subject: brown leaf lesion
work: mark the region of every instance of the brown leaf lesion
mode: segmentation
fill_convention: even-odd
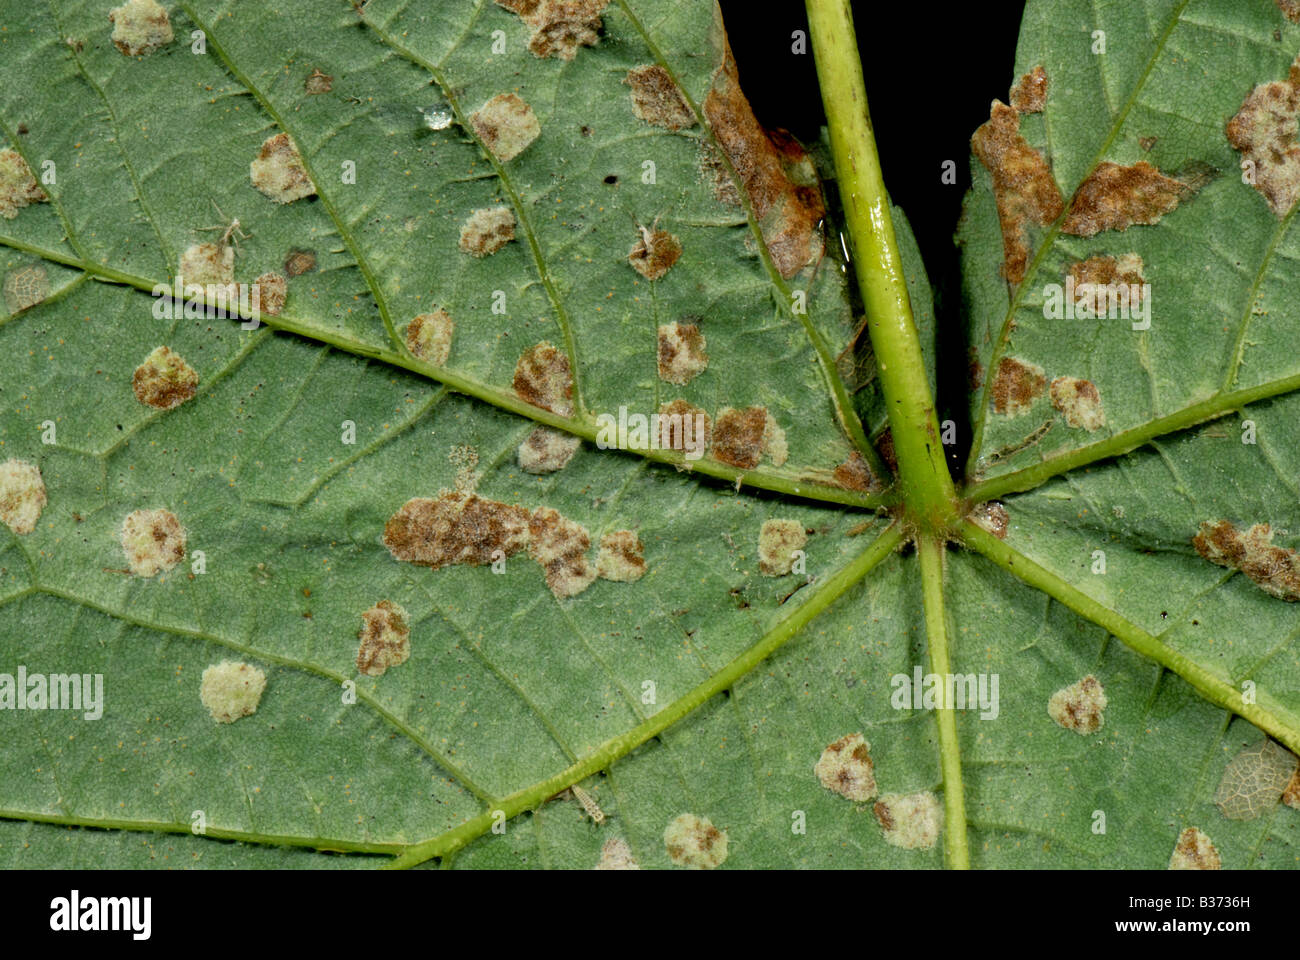
[[[1154,225],[1195,191],[1189,184],[1163,174],[1155,167],[1143,160],[1128,167],[1103,160],[1076,190],[1061,230],[1072,235],[1089,237],[1105,230],[1124,230],[1133,225]]]
[[[1274,215],[1280,219],[1286,216],[1300,198],[1300,142],[1297,116],[1300,112],[1300,56],[1291,67],[1287,80],[1260,84],[1249,93],[1238,113],[1227,123],[1226,134],[1231,145],[1241,153],[1243,168],[1257,191],[1264,197]]]
[[[724,33],[722,62],[715,72],[711,88],[703,104],[703,112],[715,139],[741,182],[774,265],[784,278],[790,279],[804,267],[819,260],[824,249],[819,225],[825,212],[819,185],[806,153],[791,136],[780,131],[769,133],[760,125],[740,87],[735,59]]]
[[[1272,543],[1273,531],[1268,523],[1256,523],[1244,532],[1229,520],[1221,520],[1201,522],[1199,531],[1191,542],[1201,556],[1217,565],[1240,571],[1268,594],[1287,601],[1300,601],[1300,558],[1296,550],[1279,547]]]
[[[990,173],[1004,244],[1003,276],[1012,283],[1019,283],[1024,279],[1029,257],[1027,225],[1045,226],[1054,222],[1064,209],[1064,204],[1048,163],[1041,153],[1029,145],[1020,132],[1020,112],[996,100],[992,104],[990,119],[976,130],[971,142],[973,152]]]
[[[1043,65],[1037,65],[1029,72],[1023,75],[1012,89],[1010,95],[1011,105],[1021,113],[1039,113],[1045,108],[1048,88],[1048,78]]]

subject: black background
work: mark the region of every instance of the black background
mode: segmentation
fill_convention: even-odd
[[[963,195],[969,187],[969,138],[988,117],[992,99],[1008,100],[1023,2],[1003,0],[975,5],[926,5],[855,0],[855,25],[869,104],[886,185],[894,202],[903,208],[916,234],[929,271],[936,277],[954,269],[952,239]],[[792,32],[808,29],[804,3],[794,0],[757,4],[751,0],[719,0],[743,87],[760,122],[767,128],[786,128],[804,143],[815,142],[825,121],[810,43],[806,55],[792,54]],[[939,181],[944,160],[956,161],[957,182],[947,186]]]
[[[1002,0],[974,5],[925,5],[854,0],[855,27],[869,105],[885,182],[893,202],[902,208],[913,228],[935,297],[938,381],[934,386],[940,419],[951,418],[958,424],[957,443],[946,448],[953,472],[960,472],[970,440],[965,332],[961,320],[960,275],[953,237],[970,180],[970,136],[988,117],[992,99],[1007,100],[1014,79],[1014,60],[1024,0]],[[792,32],[808,29],[804,3],[794,0],[755,4],[752,0],[719,0],[741,82],[758,119],[767,128],[785,128],[806,144],[817,141],[825,119],[810,42],[804,55],[792,52]],[[955,161],[956,183],[941,183],[942,164]]]

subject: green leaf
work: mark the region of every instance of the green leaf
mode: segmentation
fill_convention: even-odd
[[[1202,522],[1271,523],[1279,551],[1292,545],[1299,465],[1288,300],[1295,234],[1240,177],[1223,127],[1256,84],[1284,80],[1300,31],[1266,3],[1153,4],[1104,22],[1109,52],[1095,56],[1076,27],[1099,14],[1030,3],[1016,66],[1048,73],[1047,112],[1022,117],[1026,143],[1044,151],[1064,202],[1101,162],[1150,162],[1197,184],[1159,223],[1078,238],[1054,222],[1030,226],[1027,276],[1008,286],[991,179],[979,160],[962,233],[969,333],[985,371],[1007,356],[1097,384],[1107,419],[1097,431],[1068,427],[1043,396],[1017,418],[990,411],[993,381],[974,397],[970,476],[950,479],[934,413],[934,308],[911,230],[884,194],[846,4],[808,0],[836,186],[822,198],[802,149],[759,132],[727,72],[725,33],[713,4],[615,0],[548,32],[548,6],[465,0],[408,8],[393,3],[169,4],[171,40],[146,50],[128,32],[140,0],[114,10],[54,0],[7,11],[0,50],[0,157],[32,201],[0,221],[7,312],[0,329],[0,708],[8,674],[102,676],[102,708],[0,710],[0,861],[12,866],[585,867],[626,854],[643,867],[1166,865],[1184,827],[1204,830],[1225,866],[1293,864],[1296,814],[1269,796],[1257,820],[1227,820],[1212,801],[1229,760],[1266,736],[1300,750],[1300,683],[1294,607],[1192,547]],[[549,570],[481,525],[450,538],[484,563],[407,563],[395,518],[474,490],[498,524],[531,520],[531,553],[540,553],[547,507],[590,537]],[[602,415],[649,414],[677,398],[708,413],[762,407],[771,422],[755,458],[605,447]],[[1045,319],[1037,292],[1086,255],[1140,253],[1152,291],[1152,326]],[[173,284],[188,247],[231,241],[235,282],[288,273],[283,310],[264,299],[258,324],[164,312],[154,286]],[[898,704],[899,681],[917,669],[1000,679],[997,713]],[[184,560],[145,572],[121,542],[128,514],[166,509],[184,531]],[[250,164],[278,133],[295,145],[312,195],[277,204],[250,180]],[[255,711],[217,723],[203,672],[228,660],[265,675]],[[1049,717],[1049,697],[1090,674],[1105,687],[1104,724],[1082,737]],[[851,734],[868,740],[876,790],[855,802],[818,782]],[[659,376],[659,327],[697,324],[709,362],[691,378]],[[540,424],[584,441],[562,470],[536,475],[519,467],[520,447]],[[645,555],[644,577],[588,580],[604,535],[633,530]],[[529,393],[516,365],[543,340],[567,360],[572,392]],[[462,250],[461,233],[475,209],[508,209],[515,239],[483,257]],[[441,309],[455,324],[447,359],[407,349],[408,323]],[[382,624],[410,637],[380,676],[360,671],[359,644]],[[794,570],[777,577],[759,543],[766,521],[785,521]],[[671,123],[647,123],[628,72],[648,67]],[[1005,541],[964,520],[971,508],[996,497],[1011,517]],[[497,142],[485,103],[523,111],[535,117]],[[672,244],[682,248],[665,273],[634,266]],[[893,480],[876,446],[887,426],[898,469]],[[706,821],[719,832],[681,840],[672,831]],[[172,373],[149,394],[147,357]]]

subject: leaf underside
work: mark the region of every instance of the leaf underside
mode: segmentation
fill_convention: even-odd
[[[397,862],[458,867],[592,867],[615,836],[644,868],[671,866],[664,827],[686,812],[727,832],[727,867],[936,867],[944,851],[891,846],[869,809],[822,788],[812,770],[826,745],[856,731],[868,739],[880,794],[944,793],[935,713],[891,706],[891,678],[927,661],[922,576],[891,491],[852,489],[833,473],[856,452],[877,468],[885,414],[836,240],[787,277],[764,239],[772,232],[705,109],[726,45],[712,4],[616,0],[603,9],[599,39],[567,59],[531,53],[527,21],[490,1],[167,5],[175,41],[138,58],[113,47],[107,5],[55,1],[7,8],[0,37],[0,147],[17,149],[33,172],[55,161],[47,199],[0,221],[0,272],[45,269],[46,298],[0,318],[0,455],[38,464],[49,499],[32,533],[0,532],[0,672],[103,674],[104,715],[0,709],[0,862],[10,866],[373,867]],[[960,232],[975,442],[962,495],[1006,504],[1008,550],[1044,576],[1013,577],[980,550],[947,550],[942,588],[954,672],[999,675],[1000,715],[957,714],[965,822],[974,867],[1165,866],[1183,828],[1203,829],[1227,867],[1295,865],[1298,813],[1277,803],[1256,820],[1227,821],[1211,800],[1228,760],[1265,734],[1300,749],[1296,607],[1197,555],[1191,541],[1203,521],[1270,524],[1280,548],[1300,544],[1300,418],[1295,216],[1278,217],[1243,179],[1223,128],[1255,85],[1286,78],[1300,35],[1272,2],[1055,3],[1028,4],[1014,77],[1042,64],[1050,81],[1045,112],[1020,119],[1067,201],[1100,161],[1216,172],[1159,223],[1078,238],[1052,224],[1030,229],[1029,273],[1015,286],[999,273],[1004,244],[988,173],[979,163]],[[600,536],[633,529],[644,546],[647,574],[558,599],[525,551],[492,568],[399,563],[382,542],[386,522],[408,500],[464,485],[464,447],[474,449],[479,495],[532,510],[548,506]],[[761,405],[785,433],[789,459],[741,469],[708,457],[686,468],[592,443],[597,414],[656,411],[678,397],[710,413]],[[290,278],[285,309],[251,331],[228,319],[155,319],[152,286],[171,283],[185,248],[216,239],[237,216],[236,280],[280,270],[291,250],[312,250],[316,269]],[[1039,291],[1087,256],[1140,254],[1152,293],[1151,329],[1133,332],[1125,320],[1045,320]],[[1017,417],[992,411],[992,373],[1004,356],[1095,383],[1105,409],[1101,428],[1070,427],[1044,394]],[[172,510],[187,531],[187,561],[151,579],[126,572],[118,531],[129,512]],[[542,340],[568,355],[574,375],[573,415],[529,407],[511,386],[520,355]],[[248,167],[266,138],[284,131],[297,144],[317,196],[276,205],[251,186]],[[409,614],[411,659],[374,678],[355,668],[362,613],[386,599]],[[255,714],[216,724],[198,696],[206,666],[245,659],[268,677]],[[131,373],[160,344],[183,356],[200,377],[194,397],[167,411],[137,401]],[[517,157],[493,157],[468,115],[507,92],[531,106],[541,132]],[[673,131],[638,118],[625,76],[654,63],[678,83],[692,122]],[[657,376],[657,328],[695,322],[707,339],[708,368],[682,386]],[[1105,725],[1083,737],[1052,722],[1047,699],[1090,673],[1106,686]],[[806,574],[762,575],[758,530],[773,518],[807,530]],[[558,473],[526,474],[516,452],[539,422],[585,438]],[[459,250],[461,227],[476,208],[510,208],[516,240],[482,259]],[[404,348],[406,323],[440,308],[456,321],[449,360],[431,365]],[[627,262],[645,227],[676,236],[682,257],[652,281]],[[918,323],[932,337],[928,285],[902,219],[903,260]],[[1205,679],[1260,691],[1253,725],[1208,693]],[[1192,666],[1167,669],[1131,647],[1147,636]],[[596,826],[573,795],[548,799],[577,782],[605,815]],[[429,107],[456,115],[442,130],[425,125]],[[313,70],[331,78],[328,92],[306,92]],[[1104,56],[1089,50],[1092,29],[1110,38]],[[1074,602],[1075,589],[1124,626]]]

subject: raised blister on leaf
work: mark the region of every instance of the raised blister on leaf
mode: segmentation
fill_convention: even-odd
[[[744,469],[752,469],[758,465],[763,455],[767,455],[774,465],[783,466],[788,456],[788,446],[784,432],[763,406],[752,406],[742,410],[727,407],[721,410],[713,427],[711,454],[717,460]]]
[[[774,265],[787,280],[809,264],[819,260],[824,249],[819,225],[825,213],[821,193],[809,171],[806,154],[792,138],[773,138],[758,122],[740,86],[737,69],[728,40],[724,40],[721,61],[714,73],[712,85],[703,105],[703,113],[725,157],[725,161],[706,147],[700,159],[706,175],[714,179],[720,197],[739,199],[731,171],[739,179]]]
[[[967,517],[975,524],[999,539],[1006,539],[1009,522],[1009,514],[1004,504],[996,501],[987,501],[976,506]]]

